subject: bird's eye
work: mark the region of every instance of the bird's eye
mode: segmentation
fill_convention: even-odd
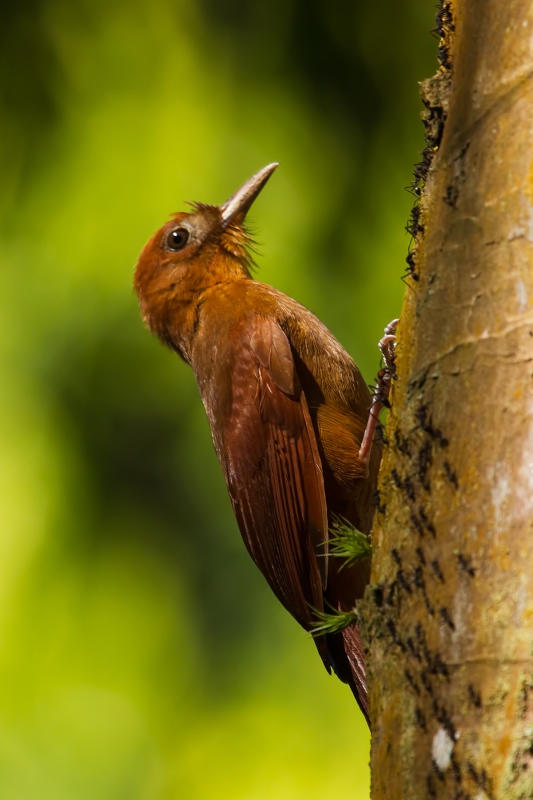
[[[189,232],[184,228],[173,229],[167,236],[166,244],[169,249],[173,251],[178,251],[184,248],[188,242],[189,236]]]

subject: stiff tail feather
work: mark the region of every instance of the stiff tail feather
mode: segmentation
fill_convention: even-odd
[[[364,715],[370,728],[369,704],[368,692],[366,678],[366,672],[363,646],[359,630],[356,624],[354,624],[345,629],[342,634],[344,642],[344,647],[347,658],[349,662],[351,674],[351,680],[348,681],[356,700]]]
[[[326,634],[328,658],[335,673],[340,680],[349,685],[356,700],[370,728],[369,706],[363,646],[357,623],[345,629],[342,633]]]

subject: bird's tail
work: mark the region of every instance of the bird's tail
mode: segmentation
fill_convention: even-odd
[[[332,667],[338,678],[349,685],[360,708],[370,728],[369,705],[363,645],[357,624],[353,624],[340,633],[326,635],[328,656]]]
[[[344,644],[344,649],[350,666],[351,678],[348,682],[357,701],[370,727],[369,706],[368,692],[366,678],[366,671],[363,646],[357,623],[346,628],[342,633]]]

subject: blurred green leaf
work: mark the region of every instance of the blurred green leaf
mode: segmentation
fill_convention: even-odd
[[[308,637],[284,611],[249,558],[238,532],[191,371],[143,330],[131,287],[132,269],[145,240],[187,200],[222,202],[259,167],[278,159],[282,165],[254,207],[253,225],[259,243],[258,278],[286,291],[317,313],[351,352],[370,384],[379,366],[378,340],[384,325],[399,313],[408,240],[404,228],[412,199],[404,192],[423,141],[417,83],[434,70],[433,7],[422,0],[383,3],[234,0],[223,5],[212,0],[29,0],[0,8],[0,169],[0,651],[0,797],[4,800],[172,800],[348,797],[369,798],[368,732],[348,689],[325,672]],[[324,730],[332,731],[336,747],[324,747]]]

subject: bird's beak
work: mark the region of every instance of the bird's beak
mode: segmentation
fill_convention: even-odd
[[[224,226],[235,220],[238,216],[240,222],[243,220],[254,201],[274,171],[278,167],[278,163],[272,163],[262,169],[254,175],[225,202],[219,207],[220,209]]]

